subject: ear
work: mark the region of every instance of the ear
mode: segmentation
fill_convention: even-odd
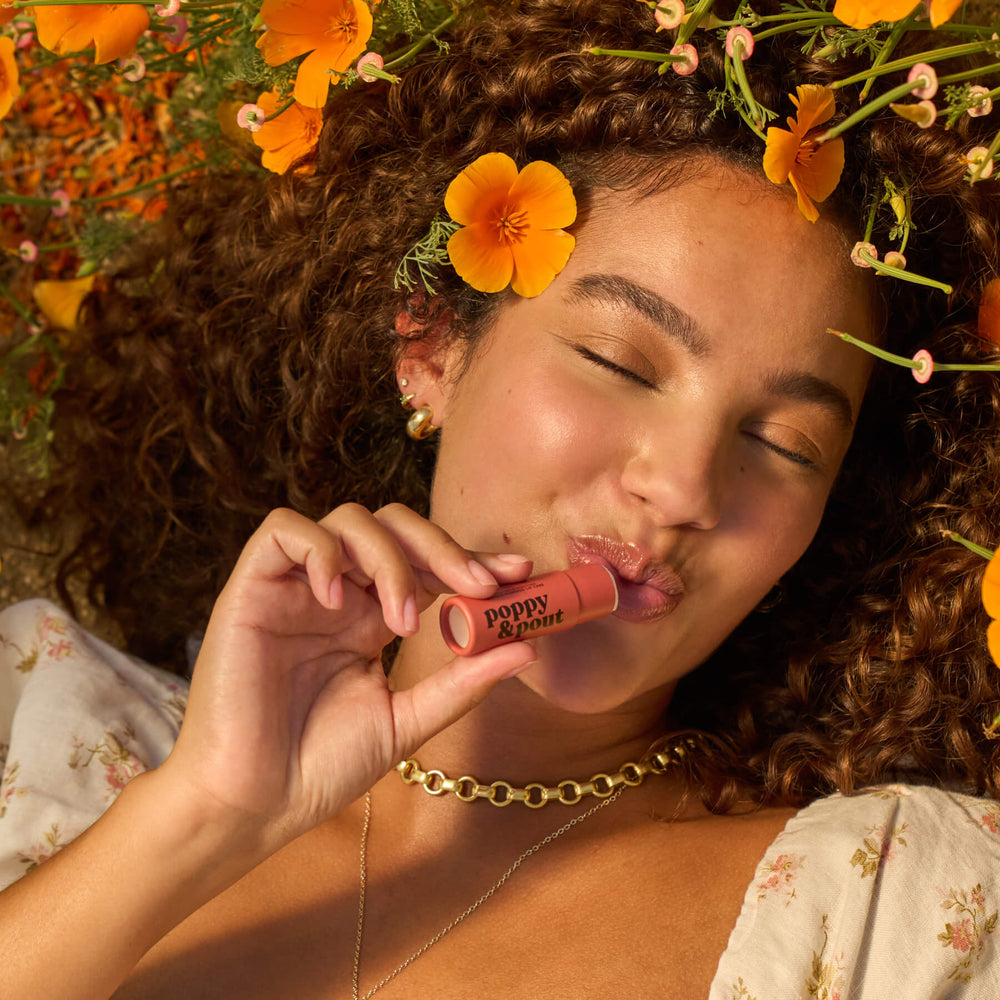
[[[406,405],[414,409],[429,407],[433,414],[433,422],[436,427],[443,426],[451,393],[454,364],[462,348],[450,336],[452,313],[448,311],[434,316],[432,329],[425,333],[425,326],[405,310],[398,314],[395,321],[395,330],[406,342],[396,366],[397,381],[401,397],[411,397]]]

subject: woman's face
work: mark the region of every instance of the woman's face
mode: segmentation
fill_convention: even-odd
[[[816,530],[851,437],[869,371],[868,355],[827,333],[828,326],[871,338],[870,275],[851,265],[846,239],[830,221],[806,222],[787,193],[724,168],[651,196],[600,192],[566,268],[537,299],[512,299],[458,381],[446,377],[461,368],[460,347],[450,349],[443,381],[440,450],[432,497],[432,517],[469,549],[519,552],[533,559],[535,574],[593,560],[611,566],[623,580],[617,615],[536,640],[541,661],[520,679],[549,701],[575,712],[607,711],[643,696],[668,697],[673,682],[705,660],[805,551]]]

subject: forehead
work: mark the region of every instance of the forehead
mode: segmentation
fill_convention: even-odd
[[[748,364],[786,365],[799,360],[838,371],[851,382],[866,378],[870,363],[857,348],[849,348],[826,332],[831,327],[871,341],[876,320],[873,274],[850,263],[851,237],[828,216],[812,224],[800,215],[790,187],[779,187],[731,168],[698,166],[691,177],[653,194],[604,190],[595,191],[575,232],[578,244],[566,268],[551,288],[559,287],[564,300],[573,298],[573,289],[594,275],[619,275],[642,285],[671,302],[696,321],[708,345]]]
[[[792,189],[704,159],[693,164],[690,177],[650,194],[599,189],[592,193],[586,212],[575,230],[578,245],[566,269],[570,277],[586,271],[609,269],[643,275],[648,285],[712,305],[722,319],[748,321],[747,308],[767,302],[792,327],[814,324],[817,315],[827,315],[832,326],[836,316],[850,314],[856,335],[868,338],[875,311],[871,272],[855,267],[849,260],[855,236],[847,234],[829,213],[811,224],[798,211]],[[858,320],[867,326],[858,331]]]

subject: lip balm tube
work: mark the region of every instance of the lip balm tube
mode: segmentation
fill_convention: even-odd
[[[522,582],[501,586],[490,599],[476,599],[458,595],[447,598],[440,609],[440,625],[443,637],[450,649],[457,655],[471,655],[505,643],[568,629],[580,623],[611,614],[618,606],[618,590],[615,575],[604,565],[593,563],[579,565],[568,570],[551,572]]]

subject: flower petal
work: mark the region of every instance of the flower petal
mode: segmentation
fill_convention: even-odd
[[[520,172],[509,190],[509,197],[512,205],[527,213],[532,228],[547,229],[562,229],[571,225],[576,220],[577,208],[576,201],[569,182],[558,168],[546,161],[535,161],[526,165]]]
[[[504,153],[494,152],[481,156],[459,173],[449,186],[445,195],[445,208],[451,218],[462,225],[467,226],[486,221],[487,209],[486,204],[495,204],[499,193],[504,199],[519,175],[513,159]]]
[[[573,236],[560,230],[536,230],[529,232],[525,239],[512,245],[514,272],[511,285],[514,292],[523,297],[534,297],[546,289],[555,277],[565,266],[575,246],[575,240]]]
[[[347,5],[344,0],[264,0],[260,9],[260,18],[263,23],[281,33],[312,36],[315,43],[311,48],[319,43],[331,19],[342,13]]]
[[[786,130],[773,126],[767,129],[765,150],[763,164],[765,174],[770,181],[777,184],[782,184],[786,181],[793,166],[799,149],[799,137]]]
[[[950,19],[961,5],[962,0],[930,0],[930,19],[932,27],[936,28]]]
[[[67,280],[45,280],[36,282],[32,290],[32,294],[39,309],[53,327],[72,332],[76,330],[78,313],[82,302],[87,293],[92,289],[97,275],[92,275],[83,278]]]
[[[499,292],[508,286],[514,271],[514,258],[509,245],[498,239],[496,227],[488,224],[474,224],[458,230],[450,237],[447,247],[450,260],[455,270],[471,287],[484,292]]]
[[[832,89],[823,85],[808,84],[796,87],[796,95],[791,98],[797,109],[797,122],[801,135],[805,135],[812,129],[824,123],[832,117],[836,110],[835,96]]]
[[[819,213],[815,206],[809,197],[807,192],[801,186],[794,173],[789,175],[789,180],[797,196],[797,203],[800,213],[809,221],[814,223],[819,217]]]
[[[100,17],[100,11],[95,9],[99,5],[54,5],[35,8],[35,26],[38,42],[45,48],[59,55],[63,55],[80,51],[88,47],[93,41],[96,20]]]
[[[1000,278],[994,278],[987,283],[983,290],[979,306],[977,327],[979,336],[1000,347]]]
[[[325,105],[329,92],[330,82],[336,82],[340,72],[335,70],[324,50],[315,50],[299,65],[293,95],[297,102],[309,108],[320,109]]]
[[[0,118],[4,117],[10,110],[14,101],[20,96],[19,74],[17,65],[14,59],[14,51],[15,47],[13,39],[5,36],[0,38]]]
[[[150,22],[148,13],[144,7],[134,4],[110,4],[94,34],[95,54],[95,64],[104,64],[120,58],[133,52],[139,38],[149,27]]]
[[[271,29],[262,34],[255,44],[260,51],[264,61],[271,66],[278,66],[305,53],[312,51],[316,48],[316,41],[313,37],[303,34],[287,34]]]
[[[835,190],[842,174],[845,160],[844,141],[838,137],[818,147],[808,162],[793,167],[792,174],[811,199],[821,203]]]
[[[982,602],[985,610],[991,618],[1000,619],[1000,555],[994,555],[987,565],[982,582]]]
[[[844,23],[856,29],[864,29],[879,21],[895,22],[908,15],[917,5],[918,0],[837,0],[833,10],[834,16]]]
[[[1000,621],[992,621],[987,629],[987,646],[995,665],[1000,666]]]

